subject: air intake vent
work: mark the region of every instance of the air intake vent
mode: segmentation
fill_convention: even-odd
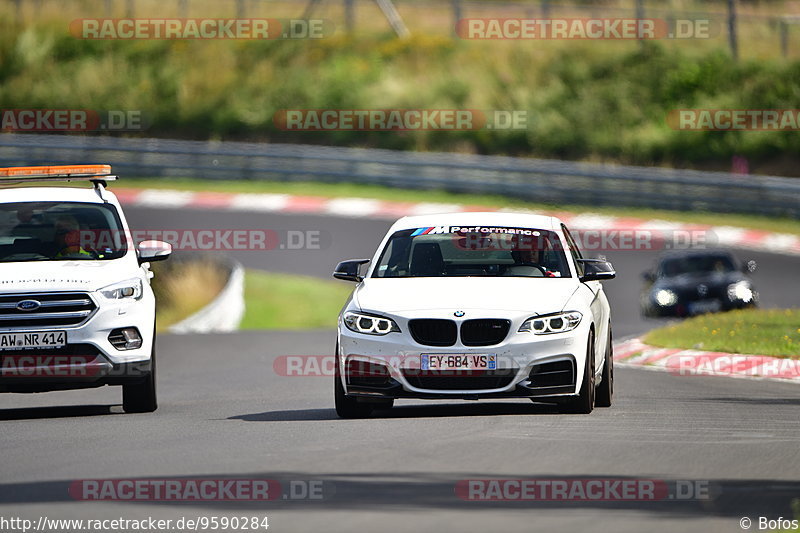
[[[474,390],[497,389],[507,387],[515,377],[515,371],[502,371],[470,372],[465,375],[454,375],[454,371],[432,371],[421,373],[416,371],[403,371],[404,376],[410,385],[417,388],[433,390]]]
[[[573,385],[576,379],[574,362],[571,360],[562,360],[534,365],[529,376],[531,387],[549,387]]]

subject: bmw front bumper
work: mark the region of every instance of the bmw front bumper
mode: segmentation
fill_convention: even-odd
[[[340,322],[338,333],[337,373],[347,395],[376,400],[402,398],[441,399],[518,398],[539,398],[556,400],[560,397],[573,396],[578,393],[586,359],[589,325],[586,319],[574,330],[563,333],[543,335],[517,331],[525,318],[511,317],[496,313],[483,316],[494,318],[507,318],[512,321],[509,331],[502,343],[486,346],[464,346],[459,339],[454,345],[445,347],[423,345],[416,342],[409,332],[408,317],[388,316],[397,322],[401,331],[378,336],[359,333],[350,330]],[[420,369],[421,355],[433,355],[454,354],[471,356],[496,355],[496,368],[489,370],[424,370]]]

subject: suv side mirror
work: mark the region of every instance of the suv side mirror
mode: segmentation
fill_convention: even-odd
[[[616,273],[610,262],[599,259],[578,259],[578,261],[583,267],[584,273],[580,278],[581,282],[606,280],[615,278]]]
[[[360,266],[370,262],[370,259],[361,259],[357,260],[349,260],[341,262],[337,265],[333,273],[334,278],[347,281],[360,282],[364,279],[360,274]]]
[[[138,259],[139,264],[147,262],[163,261],[170,257],[172,250],[171,244],[161,241],[150,240],[141,242],[137,245]]]

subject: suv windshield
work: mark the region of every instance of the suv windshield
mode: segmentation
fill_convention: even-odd
[[[730,256],[721,254],[715,255],[695,255],[668,259],[663,261],[661,265],[661,272],[663,277],[671,277],[685,274],[702,273],[727,273],[735,270],[734,264]]]
[[[109,260],[123,257],[127,251],[127,242],[116,210],[112,205],[72,202],[21,202],[0,204],[0,262],[84,260]]]
[[[557,234],[550,231],[525,228],[441,226],[437,227],[402,230],[393,234],[385,246],[373,274],[376,278],[407,277],[509,276],[514,277],[571,277],[561,242]]]

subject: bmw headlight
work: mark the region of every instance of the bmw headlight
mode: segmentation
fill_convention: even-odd
[[[395,322],[389,318],[361,313],[349,311],[343,315],[343,321],[346,327],[352,331],[365,334],[374,335],[385,335],[391,332],[400,332],[399,328]]]
[[[677,302],[678,298],[676,293],[671,290],[667,289],[660,289],[655,294],[655,300],[658,305],[665,307],[673,305]]]
[[[741,301],[747,303],[753,300],[753,291],[748,281],[740,281],[727,286],[727,292],[728,298],[732,301]]]
[[[548,315],[532,317],[526,320],[519,328],[517,332],[532,332],[535,334],[550,334],[561,333],[573,330],[580,324],[582,317],[582,313],[575,311],[570,311]]]
[[[140,300],[143,295],[143,284],[141,279],[136,278],[113,284],[99,290],[99,291],[105,298],[113,300],[129,299]]]

